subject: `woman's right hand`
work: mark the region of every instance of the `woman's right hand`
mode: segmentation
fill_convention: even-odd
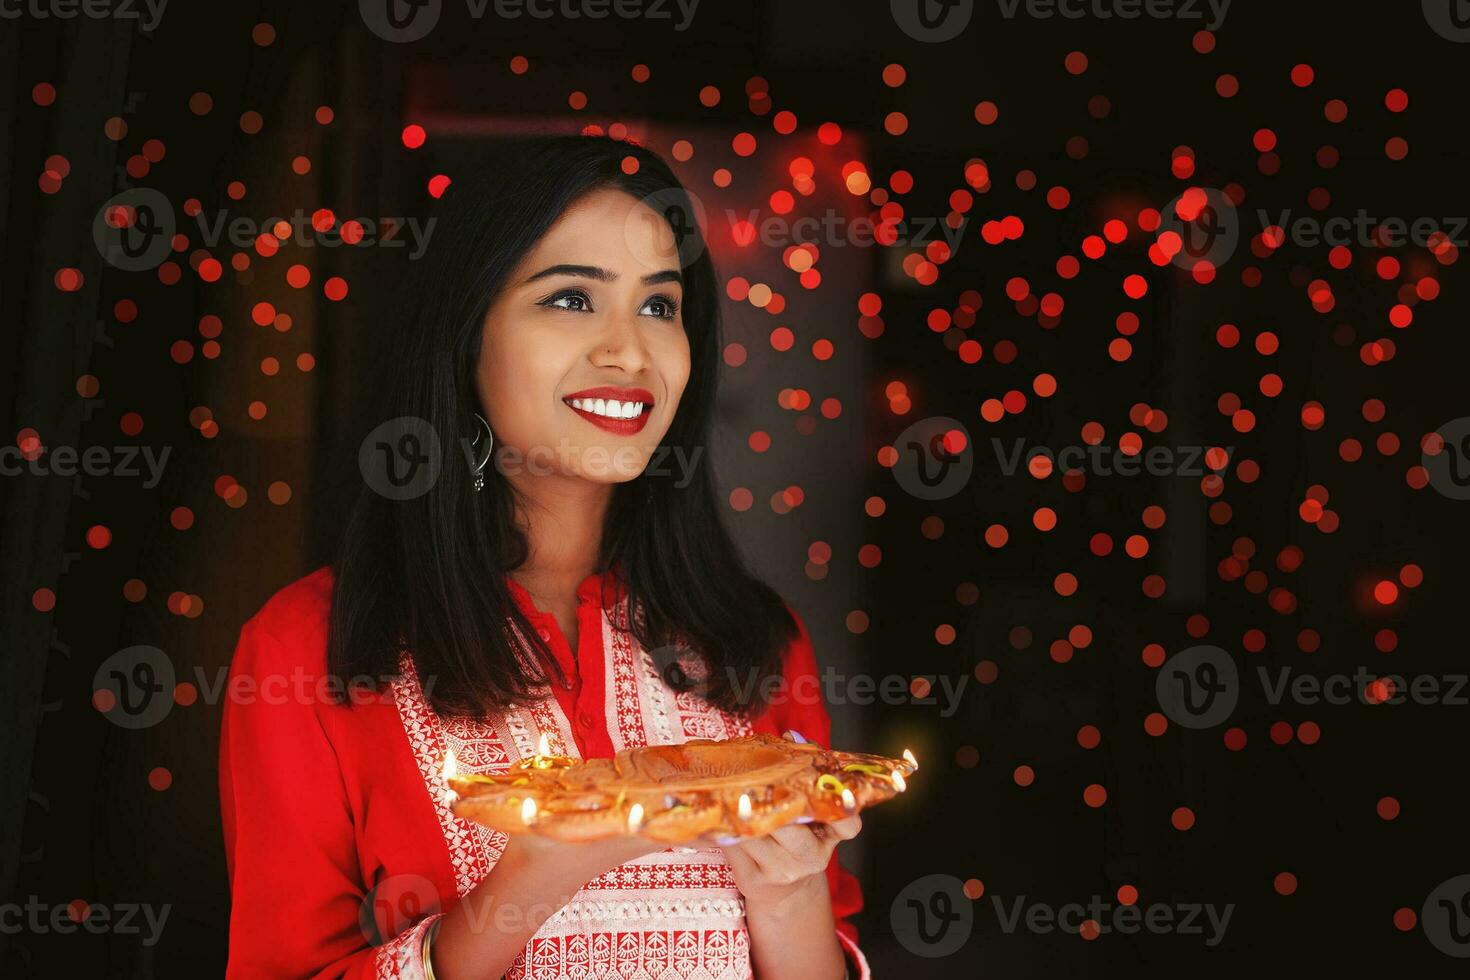
[[[542,873],[557,874],[575,872],[574,876],[583,875],[582,884],[611,869],[649,853],[664,849],[667,845],[637,837],[618,837],[582,843],[567,843],[531,834],[510,836],[500,861],[527,862]]]
[[[620,838],[582,843],[564,843],[533,835],[513,835],[491,872],[445,916],[432,945],[432,964],[436,980],[493,980],[500,979],[548,917],[564,906],[585,883],[615,867],[667,846],[641,838]]]

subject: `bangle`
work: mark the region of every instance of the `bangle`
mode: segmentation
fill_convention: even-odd
[[[436,980],[431,961],[431,945],[443,920],[442,916],[437,918],[426,928],[421,949],[421,956],[425,980]]]

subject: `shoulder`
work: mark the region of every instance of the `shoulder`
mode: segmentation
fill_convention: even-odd
[[[783,652],[781,677],[771,693],[768,703],[770,723],[778,733],[793,729],[806,739],[824,745],[830,744],[830,719],[823,701],[819,667],[813,643],[804,619],[790,603],[784,604],[796,627],[796,634],[787,644]]]
[[[236,668],[266,666],[266,660],[277,661],[272,666],[280,665],[280,659],[291,660],[293,665],[319,669],[324,667],[328,624],[332,599],[333,575],[330,566],[325,566],[285,586],[272,595],[242,628],[236,659]],[[241,664],[242,657],[250,662]]]
[[[804,619],[790,603],[783,600],[786,609],[789,613],[795,625],[795,633],[788,641],[782,653],[782,674],[788,684],[795,683],[799,678],[816,676],[819,670],[818,662],[812,639]]]
[[[782,604],[790,616],[796,630],[788,643],[783,658],[789,661],[794,657],[809,659],[813,657],[813,647],[811,637],[804,619],[790,602],[783,599]]]

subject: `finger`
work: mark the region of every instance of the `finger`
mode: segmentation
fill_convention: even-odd
[[[760,866],[746,850],[743,845],[732,845],[721,849],[737,878],[754,878],[760,876]]]
[[[849,840],[855,837],[860,832],[862,825],[861,817],[855,814],[825,825],[827,829],[838,838],[842,840]]]
[[[772,880],[784,882],[793,881],[802,876],[800,863],[782,846],[768,836],[749,839],[739,845],[758,865],[764,877]]]
[[[818,828],[822,825],[788,825],[772,832],[769,837],[783,848],[798,862],[807,866],[824,864],[831,845],[827,844],[824,836]]]

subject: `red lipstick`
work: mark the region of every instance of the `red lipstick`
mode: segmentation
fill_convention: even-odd
[[[575,392],[564,397],[563,402],[580,416],[605,431],[621,435],[630,435],[641,431],[648,422],[654,402],[652,393],[642,388],[621,388],[609,386],[599,386]],[[608,402],[616,401],[623,405],[633,402],[642,403],[641,412],[634,418],[619,418],[598,414],[591,406],[596,401]],[[574,399],[582,402],[584,407],[578,407],[572,404]]]

